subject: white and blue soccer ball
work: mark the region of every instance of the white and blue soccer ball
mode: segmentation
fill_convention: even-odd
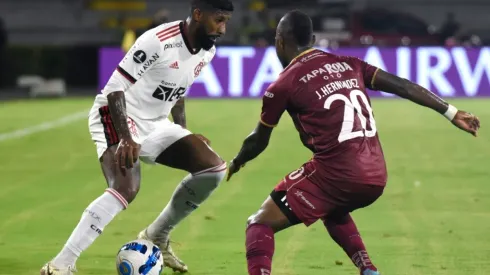
[[[163,269],[163,259],[159,247],[154,244],[150,241],[141,239],[139,239],[129,242],[122,246],[117,255],[116,264],[117,271],[119,275],[160,275]]]

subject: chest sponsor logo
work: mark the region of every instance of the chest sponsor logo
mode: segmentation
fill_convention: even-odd
[[[155,98],[162,101],[171,102],[178,100],[183,97],[186,91],[186,88],[180,87],[170,87],[162,85],[159,85],[152,95]]]
[[[327,74],[329,75],[342,73],[348,71],[353,71],[352,67],[348,64],[345,62],[337,62],[331,64],[329,63],[324,65],[324,66],[317,69],[313,70],[300,78],[300,81],[304,83],[308,83],[310,80],[315,78],[318,76]]]

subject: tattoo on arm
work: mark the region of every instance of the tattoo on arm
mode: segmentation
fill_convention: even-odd
[[[438,96],[430,91],[419,85],[408,80],[399,77],[381,70],[379,70],[374,81],[374,86],[379,89],[386,92],[394,94],[418,104],[432,109],[442,114],[446,112],[448,108],[448,103]]]
[[[180,98],[182,99],[179,99],[171,111],[172,117],[175,123],[182,126],[183,128],[187,128],[186,121],[185,106],[185,102],[184,98]]]
[[[127,122],[126,104],[124,92],[119,91],[111,93],[107,96],[108,101],[108,105],[111,116],[111,118],[119,138],[121,139],[123,138],[127,139],[132,137],[131,136]]]

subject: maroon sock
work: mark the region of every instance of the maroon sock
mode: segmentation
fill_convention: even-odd
[[[246,234],[246,255],[248,267],[248,273],[251,275],[271,275],[272,259],[274,252],[274,233],[271,227],[266,225],[258,224],[253,224],[247,227]]]
[[[373,264],[370,259],[364,244],[356,226],[350,214],[340,217],[336,217],[331,219],[327,219],[324,223],[330,235],[337,244],[342,247],[355,265],[362,271],[369,269],[377,271],[376,267]]]

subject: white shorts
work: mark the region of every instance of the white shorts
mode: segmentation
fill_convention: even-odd
[[[128,117],[128,124],[130,132],[134,141],[141,144],[140,160],[146,163],[154,164],[157,157],[166,149],[175,142],[188,135],[192,134],[190,131],[168,120],[168,118],[155,120],[145,120]],[[92,139],[96,144],[98,158],[100,159],[107,148],[119,142],[116,131],[109,114],[109,110],[106,105],[98,109],[93,108],[89,115],[89,129]]]

